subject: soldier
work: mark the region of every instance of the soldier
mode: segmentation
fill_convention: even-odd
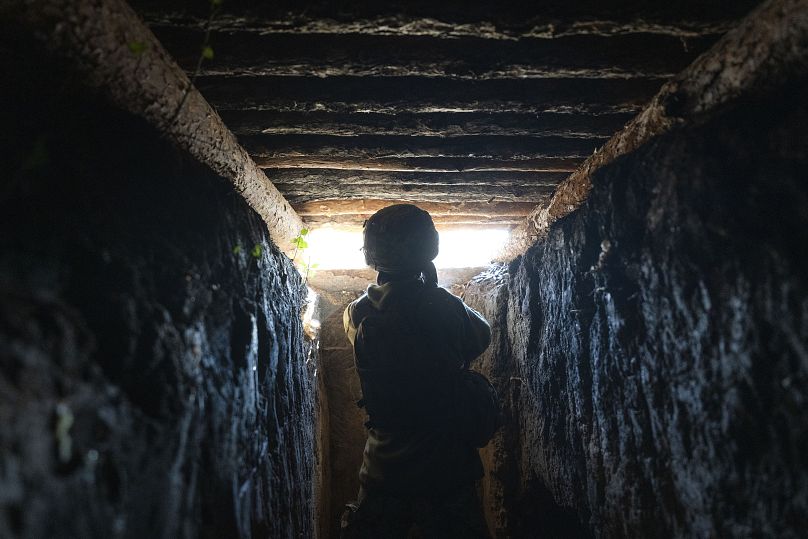
[[[438,255],[438,234],[428,213],[411,204],[398,204],[381,209],[364,224],[364,253],[367,264],[378,271],[377,284],[369,286],[367,292],[347,307],[344,314],[345,331],[354,348],[363,397],[359,404],[368,412],[368,435],[359,476],[360,486],[357,504],[349,504],[343,517],[343,538],[406,538],[411,532],[426,538],[449,537],[468,538],[489,537],[475,483],[484,474],[477,448],[487,443],[496,428],[497,412],[485,404],[494,392],[484,377],[467,370],[470,362],[481,354],[490,344],[490,327],[482,316],[437,284],[437,273],[432,260]],[[474,403],[463,402],[463,385],[482,387],[483,416],[473,414]],[[469,379],[463,373],[477,375]]]

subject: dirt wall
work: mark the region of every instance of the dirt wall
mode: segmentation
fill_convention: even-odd
[[[495,380],[505,401],[506,428],[486,451],[488,519],[500,537],[706,537],[754,536],[799,537],[808,527],[808,413],[805,406],[808,378],[808,193],[805,178],[808,154],[803,128],[808,124],[804,80],[772,92],[729,104],[701,124],[683,127],[656,138],[596,173],[589,200],[576,212],[554,225],[546,239],[535,245],[505,271],[478,277],[466,291],[466,300],[496,322],[494,346],[477,364]]]
[[[82,89],[82,82],[31,48],[23,56],[4,54],[5,73],[14,75],[15,86],[3,85],[3,176],[0,204],[0,537],[313,537],[314,403],[312,349],[303,335],[299,313],[306,292],[296,271],[269,241],[265,225],[228,183],[165,142],[146,123],[107,105],[102,97]]]

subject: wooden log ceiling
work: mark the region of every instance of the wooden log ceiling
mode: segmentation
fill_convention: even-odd
[[[417,202],[432,212],[440,225],[515,225],[551,199],[557,185],[640,111],[667,80],[684,69],[757,4],[757,0],[709,1],[554,0],[516,5],[488,2],[269,2],[225,0],[213,15],[204,0],[132,0],[132,5],[220,115],[242,145],[304,220],[312,224],[359,225],[374,210],[394,201]],[[214,57],[199,61],[206,37]]]

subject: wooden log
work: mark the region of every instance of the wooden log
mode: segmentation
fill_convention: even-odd
[[[616,34],[653,31],[685,36],[726,29],[727,21],[736,21],[756,5],[756,0],[737,0],[733,2],[705,2],[701,0],[683,0],[675,2],[637,2],[633,0],[611,0],[607,2],[592,0],[548,0],[540,3],[518,2],[506,5],[479,0],[438,2],[426,0],[412,0],[405,2],[379,2],[368,0],[345,2],[314,2],[283,0],[271,2],[257,2],[253,0],[229,0],[223,4],[221,13],[216,19],[220,28],[253,28],[259,31],[278,31],[326,33],[359,33],[403,35],[434,35],[451,37],[482,36],[494,39],[512,40],[521,36],[548,36],[587,33]],[[187,20],[200,25],[208,18],[208,2],[189,2],[185,0],[131,0],[132,4],[151,21],[175,22]]]
[[[384,185],[394,189],[406,186],[443,186],[461,188],[506,187],[555,187],[569,175],[563,172],[501,171],[437,172],[416,172],[311,169],[264,169],[274,183],[302,187],[313,187],[326,183],[338,186],[359,186]]]
[[[510,260],[521,254],[543,236],[553,223],[577,209],[583,202],[591,189],[591,177],[601,167],[634,150],[654,137],[675,128],[699,121],[716,109],[744,96],[762,92],[794,77],[804,77],[808,70],[808,0],[769,0],[747,16],[738,27],[728,33],[713,47],[679,75],[665,85],[644,110],[621,131],[613,136],[606,145],[590,157],[564,181],[547,205],[537,207],[513,233],[511,241],[500,256],[501,260]]]
[[[470,187],[460,187],[441,185],[401,185],[393,186],[381,184],[365,185],[347,185],[305,186],[276,183],[276,187],[293,206],[305,202],[340,198],[348,200],[394,198],[412,203],[421,202],[439,202],[449,200],[460,202],[488,203],[495,201],[513,201],[539,203],[549,200],[555,190],[555,186],[535,185],[504,186],[493,185]]]
[[[718,35],[685,38],[659,34],[629,34],[613,36],[581,35],[513,40],[495,40],[480,38],[443,39],[430,36],[386,36],[362,34],[309,34],[230,31],[210,33],[209,42],[216,54],[201,65],[201,73],[211,75],[322,76],[437,76],[468,79],[547,77],[623,78],[638,77],[670,77],[685,67],[717,39]],[[154,26],[157,37],[187,71],[193,72],[198,64],[200,45],[205,39],[205,29]]]
[[[521,159],[543,157],[586,157],[607,139],[602,137],[586,139],[558,137],[508,137],[486,136],[452,137],[423,137],[363,135],[352,137],[292,135],[258,135],[241,137],[240,141],[252,156],[277,158],[286,156],[339,157],[347,160],[356,159],[370,159],[384,157],[484,157],[494,159]]]
[[[122,0],[16,0],[6,4],[3,9],[14,15],[15,31],[23,31],[36,36],[56,55],[62,58],[88,86],[97,89],[119,107],[147,121],[182,149],[232,183],[234,187],[266,222],[271,240],[283,249],[291,248],[290,241],[302,228],[302,221],[288,203],[250,158],[218,116],[127,3]]]
[[[284,18],[267,18],[253,13],[246,15],[222,12],[209,22],[207,12],[196,15],[164,3],[151,8],[141,7],[142,1],[136,0],[131,3],[139,7],[139,12],[150,27],[168,27],[202,29],[209,27],[214,31],[223,32],[247,31],[268,34],[354,34],[380,36],[428,36],[443,39],[474,38],[509,41],[524,39],[546,39],[581,35],[614,36],[633,34],[651,34],[684,38],[720,35],[731,29],[740,17],[754,6],[754,0],[736,3],[710,18],[699,18],[683,10],[668,17],[644,18],[637,12],[612,12],[606,17],[597,18],[592,13],[568,20],[535,15],[511,24],[507,21],[477,20],[459,23],[430,18],[395,15],[366,18],[318,18],[305,14],[284,14]]]
[[[446,230],[479,230],[504,229],[510,231],[520,223],[526,216],[500,216],[484,217],[469,216],[439,217],[432,220],[439,231]],[[320,227],[341,230],[361,230],[364,222],[372,213],[365,217],[347,216],[311,215],[306,217],[306,223],[312,230]]]
[[[443,186],[407,186],[395,190],[383,185],[363,186],[345,186],[338,188],[312,190],[296,186],[277,184],[277,187],[293,206],[305,202],[314,202],[339,197],[346,200],[355,200],[385,198],[392,198],[411,203],[452,201],[457,202],[483,204],[496,201],[531,203],[535,205],[548,201],[555,191],[554,187],[537,186],[533,187],[523,186],[502,188],[492,187],[485,189],[460,189]]]
[[[555,112],[604,113],[637,112],[656,92],[664,81],[657,78],[623,79],[526,79],[464,80],[435,77],[329,77],[207,76],[197,78],[197,86],[204,96],[219,110],[261,110],[284,112],[386,113],[391,114],[449,112],[506,112],[529,113]]]
[[[521,221],[536,206],[529,202],[494,202],[489,203],[417,202],[418,206],[429,212],[436,224],[450,224],[455,226],[494,225],[509,226]],[[392,204],[406,202],[399,199],[387,200],[327,200],[298,204],[294,205],[299,214],[305,218],[307,223],[322,225],[361,226],[364,221],[377,211]]]
[[[542,157],[516,160],[482,158],[476,157],[382,157],[365,159],[316,156],[298,156],[264,157],[253,155],[254,160],[260,167],[276,169],[321,169],[344,170],[420,172],[506,171],[555,172],[571,172],[585,159],[577,158]]]
[[[439,203],[430,202],[416,205],[429,212],[434,218],[444,218],[452,216],[471,217],[485,217],[489,218],[504,217],[510,218],[524,216],[535,208],[529,203],[507,202],[494,202],[486,204],[458,203],[447,202]],[[379,200],[347,200],[335,199],[304,203],[296,205],[301,216],[318,215],[349,216],[368,216],[383,208],[401,202],[395,199]]]
[[[548,113],[534,114],[503,113],[495,114],[461,113],[389,114],[370,113],[356,114],[337,114],[321,112],[284,112],[244,110],[228,110],[221,113],[223,119],[232,132],[239,136],[264,134],[275,135],[333,135],[337,136],[376,135],[435,136],[443,137],[477,135],[518,136],[557,136],[583,138],[610,136],[633,118],[632,114],[622,113],[593,115]]]
[[[310,201],[344,198],[349,199],[400,199],[414,202],[421,201],[443,202],[447,200],[486,203],[497,201],[541,202],[551,196],[559,182],[566,177],[565,173],[505,172],[434,173],[359,171],[311,169],[276,169],[267,171],[274,184],[292,205]]]

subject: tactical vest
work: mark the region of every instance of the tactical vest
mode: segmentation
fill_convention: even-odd
[[[390,430],[406,430],[438,427],[448,420],[450,376],[444,361],[432,352],[426,333],[417,326],[414,318],[422,296],[420,292],[416,297],[408,298],[395,308],[374,312],[359,323],[354,343],[355,358],[363,395],[361,402],[370,417],[365,426]]]
[[[359,325],[354,342],[355,359],[363,396],[359,403],[368,413],[367,427],[389,430],[452,429],[469,445],[477,447],[485,446],[501,424],[499,406],[496,392],[486,377],[479,373],[465,369],[451,368],[451,362],[440,356],[442,348],[430,342],[429,333],[418,325],[416,316],[423,295],[423,290],[413,297],[407,298],[395,308],[375,312],[363,319]]]

